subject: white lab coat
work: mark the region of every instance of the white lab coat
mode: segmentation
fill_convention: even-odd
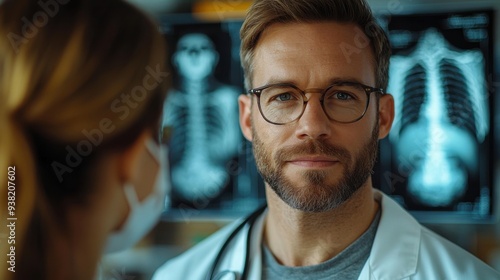
[[[364,266],[358,279],[394,280],[398,279],[419,280],[471,280],[475,279],[486,280],[500,280],[500,274],[461,248],[422,226],[409,214],[393,200],[378,190],[374,190],[374,196],[381,206],[381,217],[369,258]],[[166,263],[156,271],[153,280],[192,280],[205,279],[220,248],[232,231],[242,221],[236,221],[217,232],[186,252]],[[245,248],[248,225],[236,235],[221,261],[218,271],[226,270],[233,271],[241,274],[244,264]],[[261,245],[263,222],[266,211],[255,222],[252,234],[250,258],[249,262],[250,268],[248,279],[256,280],[261,278],[261,272],[262,258]]]

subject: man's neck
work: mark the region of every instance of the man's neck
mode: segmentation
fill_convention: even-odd
[[[266,192],[269,208],[265,223],[264,234],[264,241],[279,263],[286,266],[307,266],[321,263],[337,255],[362,235],[368,228],[376,215],[379,206],[373,197],[373,192],[371,184],[364,184],[350,199],[334,210],[321,213],[308,213],[292,208],[280,199],[270,188],[266,186]]]

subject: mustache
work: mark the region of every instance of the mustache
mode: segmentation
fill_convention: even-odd
[[[280,163],[287,161],[297,156],[304,155],[315,155],[333,157],[337,158],[339,161],[350,164],[351,160],[351,156],[348,150],[339,146],[332,144],[328,143],[323,140],[308,140],[308,141],[295,145],[285,147],[276,152],[275,160]]]

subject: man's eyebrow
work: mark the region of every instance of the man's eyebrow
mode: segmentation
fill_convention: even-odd
[[[355,83],[364,84],[359,79],[352,77],[337,77],[329,80],[329,84],[346,83]]]
[[[290,79],[271,78],[270,78],[265,84],[265,85],[276,84],[288,84],[297,85],[297,84],[294,80]]]

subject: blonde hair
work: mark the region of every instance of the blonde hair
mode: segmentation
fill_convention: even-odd
[[[16,272],[11,273],[2,250],[0,279],[56,279],[69,277],[53,270],[53,263],[60,270],[65,265],[64,249],[57,250],[58,238],[64,235],[64,203],[86,203],[87,194],[96,190],[92,189],[92,162],[106,150],[124,148],[131,144],[144,129],[156,129],[168,83],[168,75],[166,71],[166,49],[163,38],[152,21],[131,5],[119,0],[76,0],[38,1],[8,0],[0,5],[0,129],[0,151],[1,205],[15,194],[15,238]],[[14,168],[11,189],[16,192],[9,193],[7,187],[8,171]],[[11,232],[3,226],[1,230],[9,236]],[[1,217],[4,222],[8,217]]]
[[[240,57],[245,77],[245,85],[248,90],[252,87],[252,78],[254,53],[261,34],[267,27],[275,23],[293,23],[297,22],[306,23],[310,22],[333,21],[344,23],[354,23],[363,30],[364,34],[369,38],[375,60],[376,87],[386,89],[388,81],[388,73],[389,61],[391,53],[390,45],[386,34],[374,18],[368,4],[363,0],[255,0],[248,11],[244,22],[240,31],[241,45]]]

